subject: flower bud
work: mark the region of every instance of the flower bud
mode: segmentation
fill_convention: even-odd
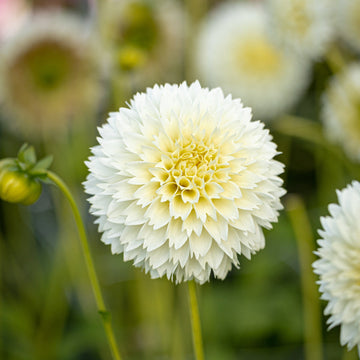
[[[8,202],[15,203],[20,203],[26,205],[30,205],[37,201],[41,193],[42,188],[41,183],[34,179],[30,177],[26,173],[14,170],[10,167],[13,165],[9,164],[0,164],[0,199]]]
[[[126,71],[130,71],[140,67],[145,63],[146,57],[145,52],[139,48],[132,46],[125,46],[118,52],[117,57],[118,64],[122,70]]]

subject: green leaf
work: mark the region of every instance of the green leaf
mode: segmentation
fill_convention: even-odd
[[[33,146],[29,146],[26,142],[20,149],[18,153],[18,158],[19,162],[23,163],[27,165],[32,165],[36,163],[36,154],[34,149]]]
[[[49,168],[53,161],[53,157],[54,156],[50,155],[42,159],[38,162],[36,164],[32,169],[31,172],[32,173],[36,172],[40,170],[45,171]]]
[[[18,154],[18,158],[22,157],[23,155],[23,154],[28,147],[29,145],[26,143],[24,143],[19,150],[17,156]]]
[[[35,164],[36,162],[36,154],[34,148],[31,146],[25,150],[23,154],[24,154],[24,162],[27,164]]]

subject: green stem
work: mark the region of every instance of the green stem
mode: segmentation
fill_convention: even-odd
[[[193,280],[188,282],[189,301],[190,305],[191,322],[193,343],[196,357],[196,360],[204,360],[204,356],[202,340],[201,328],[199,312],[197,299],[195,282]]]
[[[116,342],[111,322],[110,315],[105,306],[99,283],[92,258],[90,250],[84,225],[79,211],[75,201],[69,189],[62,179],[54,173],[50,171],[47,171],[47,176],[62,192],[69,202],[73,213],[78,230],[82,246],[84,256],[91,284],[97,305],[98,311],[101,316],[105,330],[114,360],[121,360],[121,358]]]
[[[303,302],[304,326],[305,358],[308,360],[319,360],[323,358],[322,345],[321,309],[318,291],[316,284],[316,277],[312,270],[312,264],[316,259],[314,252],[314,239],[310,223],[307,215],[305,206],[301,198],[296,195],[288,195],[286,203],[286,208],[297,242],[300,266],[301,274],[301,282]]]

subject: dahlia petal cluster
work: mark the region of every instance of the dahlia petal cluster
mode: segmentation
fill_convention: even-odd
[[[65,12],[44,12],[35,13],[1,49],[0,68],[0,101],[3,117],[10,129],[22,132],[31,137],[38,137],[42,134],[50,135],[57,134],[67,128],[70,123],[81,118],[89,117],[96,111],[103,94],[103,87],[101,81],[104,74],[104,62],[99,56],[99,48],[92,35],[88,22]]]
[[[360,161],[360,124],[359,120],[360,116],[360,63],[355,63],[345,68],[341,73],[334,76],[329,85],[323,97],[322,117],[325,133],[329,139],[341,145],[349,157],[356,161]]]
[[[289,48],[301,55],[316,59],[324,54],[333,35],[332,7],[329,0],[271,0],[268,2],[269,24],[269,30],[273,35],[274,39],[280,44]]]
[[[233,265],[239,266],[237,255],[242,254],[247,257],[264,247],[265,243],[262,227],[271,228],[271,223],[277,221],[278,212],[282,207],[279,199],[284,193],[281,179],[277,176],[283,172],[283,165],[272,158],[278,153],[270,135],[261,122],[251,120],[251,109],[243,106],[240,100],[224,95],[220,88],[213,89],[201,88],[199,81],[192,84],[155,86],[135,95],[127,108],[120,108],[119,112],[111,113],[107,123],[99,129],[99,144],[92,149],[93,154],[87,163],[90,172],[85,183],[85,191],[90,195],[91,213],[96,216],[103,243],[111,245],[112,253],[123,253],[125,261],[133,261],[135,266],[143,268],[154,278],[165,276],[178,282],[194,279],[200,283],[208,282],[211,270],[216,278],[224,279]]]
[[[310,61],[303,59],[293,52],[278,46],[269,36],[267,27],[268,20],[264,3],[252,1],[254,2],[223,3],[216,7],[205,20],[200,29],[195,48],[195,62],[197,70],[203,82],[210,87],[219,85],[226,91],[241,98],[244,103],[253,108],[255,116],[262,119],[271,119],[292,107],[302,94],[308,83],[309,77]]]
[[[360,354],[360,240],[360,227],[358,219],[358,215],[360,211],[360,183],[355,181],[344,189],[337,192],[339,204],[333,204],[329,205],[330,216],[322,217],[321,221],[323,229],[319,231],[321,238],[318,242],[319,248],[316,254],[321,258],[313,263],[314,272],[320,276],[319,282],[320,286],[321,298],[329,302],[324,310],[325,315],[330,315],[328,322],[331,328],[341,325],[340,339],[341,345],[347,344],[349,350],[357,345]]]
[[[360,50],[360,0],[339,0],[335,2],[336,6],[336,21],[337,29],[341,37],[353,48],[359,52]]]

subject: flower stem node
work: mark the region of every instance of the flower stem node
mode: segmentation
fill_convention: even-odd
[[[24,205],[30,205],[36,202],[41,195],[42,187],[41,181],[47,181],[46,169],[50,166],[53,157],[47,157],[39,161],[37,161],[35,152],[33,147],[24,144],[19,151],[17,158],[6,158],[0,161],[0,199],[12,203],[20,203]]]

